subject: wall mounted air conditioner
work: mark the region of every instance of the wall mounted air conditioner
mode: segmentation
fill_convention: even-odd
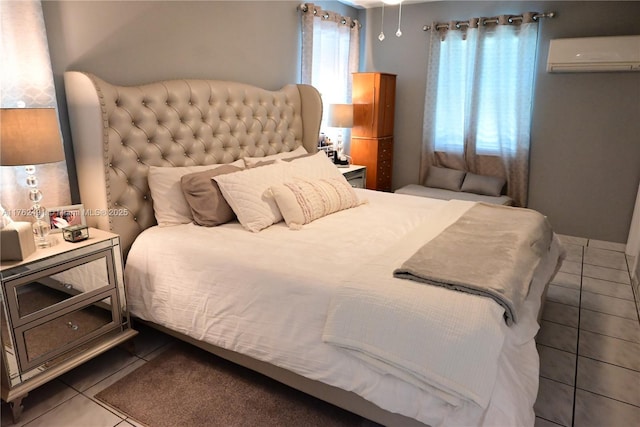
[[[552,39],[550,43],[547,65],[547,72],[557,73],[570,72],[601,72],[624,71],[640,71],[640,35],[622,36]]]

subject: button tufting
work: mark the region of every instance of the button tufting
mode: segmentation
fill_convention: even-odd
[[[137,158],[137,162],[140,163],[141,163],[141,159],[139,158]]]

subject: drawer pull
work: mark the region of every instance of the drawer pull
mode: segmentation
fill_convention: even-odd
[[[66,283],[62,286],[64,286],[64,288],[68,290],[72,290],[73,289],[73,285],[68,283]]]
[[[67,324],[68,327],[73,330],[78,330],[78,325],[74,324],[73,324],[70,320]]]

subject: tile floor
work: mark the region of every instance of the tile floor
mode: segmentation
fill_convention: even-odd
[[[631,290],[628,268],[631,261],[624,256],[624,245],[566,236],[561,236],[569,253],[560,272],[550,286],[541,329],[537,339],[541,362],[539,395],[535,405],[536,427],[565,426],[600,426],[615,427],[640,426],[640,325],[637,308]],[[1,426],[90,427],[138,427],[134,421],[101,405],[94,397],[100,391],[151,359],[171,345],[173,339],[154,330],[137,325],[141,333],[135,339],[136,351],[133,355],[120,348],[113,349],[78,368],[33,391],[25,401],[25,409],[19,423],[12,424],[10,407],[2,401]]]
[[[633,259],[624,255],[625,245],[567,236],[560,236],[568,253],[560,271],[549,286],[541,327],[536,340],[540,356],[540,383],[537,401],[534,407],[537,416],[536,427],[563,426],[572,427],[598,426],[615,427],[640,426],[640,325],[638,308],[634,299],[629,273]]]

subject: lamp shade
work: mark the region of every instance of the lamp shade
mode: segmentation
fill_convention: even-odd
[[[328,110],[328,126],[332,127],[343,128],[349,128],[353,127],[353,104],[330,104]]]
[[[55,108],[2,108],[0,112],[0,126],[1,130],[0,145],[0,166],[16,166],[58,162],[64,160],[64,155],[57,116]]]

